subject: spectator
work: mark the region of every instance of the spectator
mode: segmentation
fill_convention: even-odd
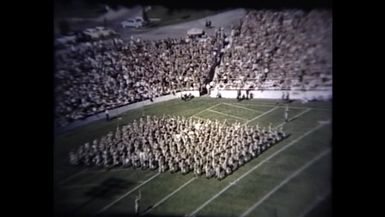
[[[105,110],[106,121],[109,121],[110,119],[110,117],[108,109]]]

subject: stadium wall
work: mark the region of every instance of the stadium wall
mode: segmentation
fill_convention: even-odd
[[[290,99],[303,100],[328,100],[332,99],[332,90],[310,90],[306,91],[300,90],[292,90],[288,91],[276,90],[250,90],[249,93],[253,95],[253,98],[258,99],[282,99],[283,95],[289,93]],[[218,97],[218,93],[220,94],[222,98],[237,98],[238,94],[238,90],[217,90],[213,89],[210,94],[210,97],[214,98]],[[241,90],[241,95],[247,95],[247,90]]]

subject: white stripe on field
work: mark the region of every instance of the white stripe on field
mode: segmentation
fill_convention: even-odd
[[[208,110],[218,106],[223,103],[219,103],[217,104],[216,104],[199,112],[191,116],[196,116]]]
[[[308,162],[289,176],[283,180],[280,184],[276,186],[269,192],[263,197],[243,213],[239,216],[242,217],[244,217],[248,215],[249,214],[267,199],[277,191],[283,186],[291,180],[297,176],[306,169],[326,155],[330,153],[331,149],[329,147],[328,149],[324,151]]]
[[[300,113],[296,115],[288,120],[289,122],[308,112],[311,111],[311,108],[308,108],[304,111],[303,111]],[[273,128],[276,128],[274,129],[278,128],[286,123],[287,122],[284,122],[280,124]]]
[[[251,122],[269,113],[279,108],[279,107],[276,106],[266,112],[262,114],[257,116],[250,120],[244,123],[244,125],[246,125]]]
[[[166,196],[155,204],[149,209],[145,212],[140,215],[144,215],[148,213],[152,210],[157,207],[172,196],[186,186],[197,178],[198,177],[194,177],[182,185],[174,191]]]
[[[208,120],[194,115],[192,116],[191,117],[201,120],[205,121]]]
[[[75,177],[87,171],[87,169],[82,169],[82,170],[66,178],[58,183],[58,185],[61,185]]]
[[[240,119],[245,121],[248,120],[237,116],[232,115],[217,111],[209,109],[207,111],[213,112],[219,114],[224,115],[230,117],[237,118],[235,119]]]
[[[264,112],[259,110],[253,109],[252,109],[238,105],[236,105],[228,103],[222,103],[229,106],[236,107],[247,110],[254,112],[257,112],[262,113]]]
[[[328,192],[324,194],[320,197],[316,199],[317,200],[313,202],[299,217],[304,217],[311,211],[320,203],[324,200],[325,200],[327,196],[331,193],[330,189],[329,191],[326,191]]]
[[[323,108],[305,107],[307,106],[290,106],[290,108],[299,109],[305,109],[310,108],[314,110],[329,111],[331,111],[331,109]],[[281,108],[285,108],[285,106],[274,104],[261,104],[259,103],[254,105],[265,107],[268,107],[277,106]],[[224,102],[223,104],[225,104]],[[248,105],[250,105],[249,103]]]
[[[60,188],[66,189],[81,188],[91,188],[99,186],[100,185],[70,185],[66,186],[61,186]]]
[[[219,192],[213,196],[208,200],[205,202],[191,213],[187,216],[192,216],[194,215],[206,206],[212,201],[222,194],[232,186],[242,179],[248,175],[267,161],[274,157],[283,151],[287,149],[303,138],[317,130],[328,124],[319,124],[319,125],[313,128],[301,136],[291,142],[287,145],[281,148],[277,151],[250,169],[241,176],[238,178],[233,182],[232,182],[224,188]]]
[[[123,195],[112,202],[105,206],[101,209],[99,210],[97,214],[99,214],[103,212],[115,204],[119,201],[121,200],[133,192],[147,183],[156,177],[160,175],[160,173],[158,173],[148,179],[144,182],[132,189]]]

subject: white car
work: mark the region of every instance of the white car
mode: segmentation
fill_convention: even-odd
[[[140,17],[135,17],[137,18],[128,19],[124,21],[121,22],[121,26],[124,28],[126,28],[133,27],[138,28],[143,26],[145,21]]]

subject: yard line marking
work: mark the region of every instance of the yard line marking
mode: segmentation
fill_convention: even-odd
[[[131,170],[132,172],[132,168],[126,167],[115,167],[117,168],[113,168],[107,169],[109,168],[104,168],[92,170],[88,170],[87,172],[88,174],[97,173],[95,174],[100,173],[105,173],[116,172],[125,171],[129,171]]]
[[[87,171],[87,169],[82,169],[82,170],[66,178],[58,183],[58,185],[62,185],[73,178]]]
[[[248,175],[267,161],[279,154],[281,152],[287,149],[303,138],[310,134],[328,124],[319,124],[319,125],[313,128],[301,136],[294,140],[271,155],[246,172],[241,176],[239,177],[234,181],[230,183],[224,188],[219,192],[213,196],[208,200],[187,216],[192,216],[194,215],[206,206],[212,201],[222,194],[232,186],[242,179]]]
[[[238,119],[240,119],[246,121],[247,119],[232,115],[217,111],[209,109],[206,111],[208,111],[216,113],[227,116],[232,117]]]
[[[290,108],[299,109],[305,109],[310,108],[316,110],[331,111],[331,109],[323,108],[308,107],[304,106],[290,106]],[[284,108],[286,107],[282,105],[272,104],[259,104],[261,103],[251,104],[247,103],[247,105],[254,105],[266,107],[278,106],[279,107]],[[224,102],[223,104],[225,104]]]
[[[294,106],[289,106],[289,108],[298,109],[311,109],[316,110],[327,111],[331,111],[331,109],[320,108],[308,107]],[[279,106],[283,108],[286,106]]]
[[[246,125],[251,122],[269,113],[279,108],[280,107],[276,106],[266,112],[257,116],[252,119],[251,119],[243,124]]]
[[[139,215],[144,215],[148,213],[152,210],[157,207],[165,201],[175,194],[190,183],[196,179],[198,178],[196,177],[194,177],[188,181],[175,190],[171,193],[169,194],[159,201],[149,209],[145,212]]]
[[[71,185],[67,186],[62,186],[59,188],[66,189],[81,188],[91,188],[99,186],[100,185]]]
[[[262,113],[264,112],[259,110],[253,109],[252,109],[245,107],[241,106],[228,103],[221,103],[223,104],[234,107],[236,107],[247,110],[255,112],[259,112]]]
[[[327,196],[331,193],[330,189],[329,191],[326,191],[328,192],[324,194],[311,204],[299,217],[304,217],[311,211],[320,203],[324,200],[325,200]]]
[[[269,192],[263,197],[243,213],[239,216],[242,217],[244,217],[251,213],[251,212],[261,204],[268,198],[277,191],[283,186],[301,173],[306,169],[319,160],[323,157],[331,152],[331,148],[328,148],[328,149],[324,151],[308,162],[289,176],[283,180],[280,184],[276,186]]]
[[[304,111],[303,111],[300,113],[296,115],[288,120],[289,122],[296,119],[297,118],[302,115],[312,110],[311,108],[308,108]],[[275,129],[280,127],[284,125],[286,122],[284,122],[280,124],[273,128],[275,128]]]
[[[200,111],[200,112],[197,113],[191,116],[196,116],[202,113],[207,110],[211,109],[222,104],[223,103],[218,103],[210,107]]]
[[[192,116],[191,117],[204,121],[208,120],[194,115]]]
[[[257,103],[253,105],[255,105],[267,107],[277,106],[277,104],[261,104],[257,102]],[[249,104],[248,103],[248,105],[249,105]]]
[[[291,118],[288,120],[290,121],[294,120],[300,116],[312,110],[311,108],[308,108],[304,111],[303,111]]]
[[[112,202],[105,206],[100,210],[96,213],[99,214],[103,212],[115,204],[119,201],[127,196],[133,192],[147,183],[153,179],[160,175],[160,173],[158,173],[156,174],[145,181],[139,185],[138,185],[134,188],[129,191]]]

